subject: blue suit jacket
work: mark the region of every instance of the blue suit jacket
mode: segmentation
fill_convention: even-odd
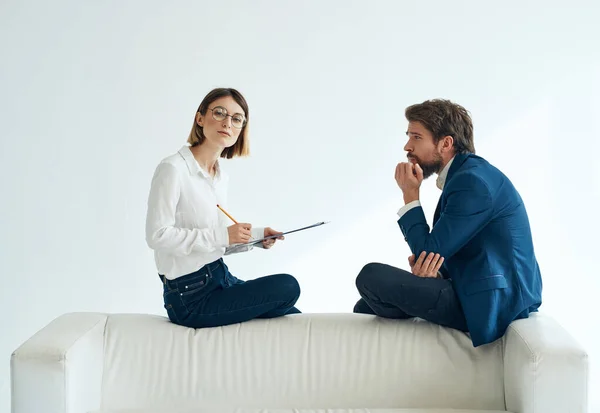
[[[509,179],[500,171],[482,158],[473,154],[457,154],[449,169],[444,187],[435,213],[431,233],[421,207],[412,208],[399,219],[398,223],[412,252],[417,256],[423,251],[440,253],[445,259],[441,271],[445,278],[450,278],[463,308],[473,345],[477,346],[491,342],[503,336],[509,324],[515,319],[526,318],[541,305],[542,280],[534,250],[528,217],[522,199]]]

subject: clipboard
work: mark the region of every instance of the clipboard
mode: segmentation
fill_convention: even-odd
[[[239,244],[235,244],[235,247],[245,246],[249,246],[257,244],[269,239],[280,237],[280,236],[313,228],[323,225],[328,223],[328,221],[326,222],[319,222],[311,225],[296,229],[283,232],[277,235],[274,235],[262,238],[257,240],[253,240],[247,243]]]

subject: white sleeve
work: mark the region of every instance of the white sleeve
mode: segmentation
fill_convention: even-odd
[[[421,205],[419,200],[416,200],[406,204],[402,207],[401,207],[397,213],[399,217],[399,219],[407,212],[411,209],[413,208]]]
[[[225,248],[228,244],[228,234],[227,227],[198,229],[175,228],[175,220],[176,208],[180,194],[180,183],[177,170],[173,165],[163,162],[157,167],[151,183],[146,221],[146,242],[151,249],[168,252],[174,255],[183,256],[188,255],[193,252],[213,252],[220,248]]]

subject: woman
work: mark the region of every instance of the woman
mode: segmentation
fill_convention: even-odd
[[[243,282],[230,273],[222,257],[231,253],[247,251],[254,247],[242,245],[252,240],[282,234],[270,228],[254,228],[248,223],[233,223],[226,214],[226,196],[228,180],[218,161],[219,157],[228,159],[248,155],[248,106],[243,96],[236,89],[220,89],[211,90],[200,104],[186,145],[177,152],[161,161],[154,174],[149,195],[146,228],[146,241],[153,250],[158,271],[164,286],[164,305],[170,320],[177,324],[194,328],[213,327],[246,321],[255,318],[271,318],[300,312],[294,306],[300,294],[300,287],[295,278],[287,274],[273,275]],[[275,242],[275,238],[256,244],[265,249],[271,248]]]

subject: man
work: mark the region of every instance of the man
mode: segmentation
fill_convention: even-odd
[[[391,318],[419,317],[441,325],[468,332],[475,347],[492,342],[503,336],[512,320],[526,318],[541,305],[542,280],[534,251],[529,222],[523,201],[511,182],[503,173],[475,153],[472,121],[467,111],[461,106],[446,100],[432,100],[408,107],[405,112],[408,123],[406,150],[409,162],[398,163],[394,177],[403,193],[405,205],[398,211],[398,224],[413,254],[409,259],[412,273],[388,265],[376,263],[366,264],[355,281],[361,297],[353,311]],[[442,193],[435,212],[431,232],[418,199],[421,181],[435,173],[439,174],[436,183]]]

